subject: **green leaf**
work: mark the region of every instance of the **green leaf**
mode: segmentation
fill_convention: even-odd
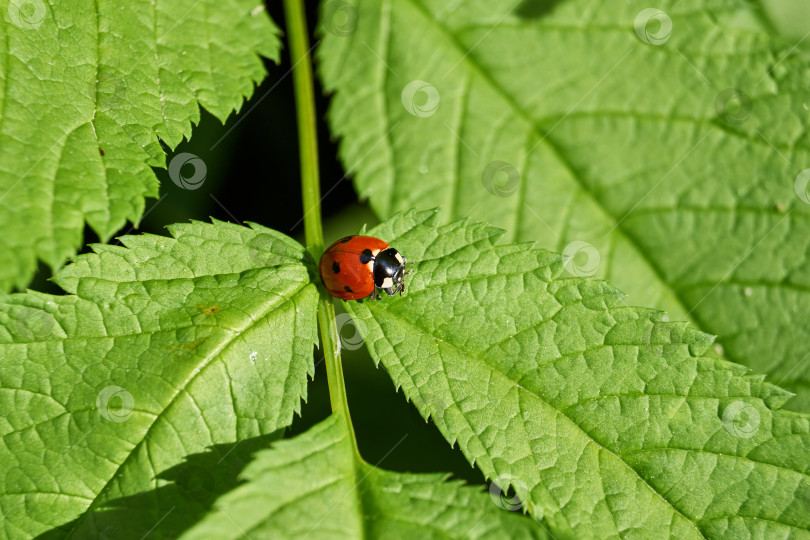
[[[316,342],[317,289],[311,282],[303,247],[283,235],[256,225],[249,228],[218,222],[212,224],[196,223],[170,226],[173,238],[150,235],[122,237],[123,246],[95,245],[93,254],[83,255],[59,272],[54,280],[70,294],[60,297],[34,292],[12,295],[0,304],[0,437],[0,508],[2,537],[30,536],[72,522],[61,531],[71,538],[99,537],[140,538],[179,502],[159,497],[146,497],[127,507],[128,521],[109,522],[98,515],[113,501],[167,485],[166,472],[182,464],[185,457],[219,445],[265,436],[290,424],[306,393],[307,375],[314,375],[313,347]]]
[[[512,238],[591,260],[577,271],[608,279],[627,294],[633,305],[652,305],[718,336],[726,357],[765,373],[801,397],[788,406],[810,412],[810,326],[796,322],[810,319],[810,280],[805,259],[810,245],[810,173],[799,176],[810,164],[808,119],[810,71],[791,43],[783,43],[760,29],[756,3],[733,0],[664,0],[653,5],[664,13],[651,16],[648,2],[469,0],[449,3],[418,0],[350,0],[339,10],[323,10],[320,74],[327,91],[336,92],[328,115],[333,134],[342,137],[340,156],[360,192],[383,219],[406,209],[443,206],[445,221],[468,216],[505,228]]]
[[[246,537],[275,539],[322,538],[349,539],[377,538],[482,539],[487,538],[538,539],[547,537],[542,527],[521,514],[504,511],[502,502],[479,489],[448,481],[440,474],[403,474],[383,470],[366,463],[354,453],[347,425],[342,416],[334,415],[296,438],[276,443],[272,449],[259,452],[243,474],[246,483],[218,500],[216,510],[183,537],[187,540],[207,538],[238,539]]]
[[[116,0],[0,0],[0,168],[0,248],[5,258],[0,270],[0,291],[27,285],[40,259],[56,269],[81,246],[85,221],[104,242],[128,220],[137,224],[144,210],[144,197],[157,197],[158,181],[150,167],[165,167],[165,155],[158,138],[172,148],[191,135],[191,123],[199,122],[201,105],[223,121],[266,75],[258,54],[279,61],[279,32],[258,0],[134,0],[123,2]]]
[[[712,338],[682,323],[665,322],[660,311],[620,306],[621,293],[604,282],[565,276],[563,257],[525,244],[496,245],[503,232],[485,225],[458,221],[440,227],[435,212],[410,212],[372,229],[369,233],[389,240],[413,265],[406,295],[376,302],[346,303],[376,362],[382,362],[394,382],[427,418],[428,414],[449,442],[458,444],[467,458],[491,478],[512,484],[532,515],[545,520],[554,536],[584,538],[633,537],[717,538],[810,536],[810,417],[778,409],[790,395],[739,365],[705,355]]]

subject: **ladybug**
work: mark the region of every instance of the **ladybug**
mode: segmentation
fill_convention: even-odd
[[[390,296],[404,292],[404,277],[408,273],[405,269],[406,259],[395,249],[381,239],[369,236],[354,235],[342,238],[329,246],[322,256],[319,263],[320,276],[327,290],[331,295],[344,300],[353,300],[367,298],[378,299],[380,288]]]

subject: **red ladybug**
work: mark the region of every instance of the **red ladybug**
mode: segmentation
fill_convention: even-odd
[[[369,297],[376,299],[379,295],[378,289],[382,289],[390,296],[404,292],[404,276],[408,273],[405,269],[406,259],[396,250],[383,240],[369,236],[354,235],[343,238],[332,244],[323,254],[319,263],[319,269],[322,280],[327,290],[331,295],[344,300],[354,300]]]

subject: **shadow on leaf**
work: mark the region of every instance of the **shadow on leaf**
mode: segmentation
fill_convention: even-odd
[[[279,431],[272,434],[231,443],[211,446],[204,452],[187,456],[184,462],[159,473],[155,478],[168,483],[153,490],[111,500],[87,514],[73,521],[50,530],[38,536],[38,540],[51,540],[62,539],[68,536],[117,540],[147,538],[151,540],[177,538],[187,529],[199,521],[211,508],[216,499],[239,484],[238,476],[256,451],[269,447],[270,443],[281,438],[284,431]]]
[[[517,8],[515,8],[515,13],[522,18],[527,19],[539,19],[546,16],[552,12],[563,0],[523,0]]]

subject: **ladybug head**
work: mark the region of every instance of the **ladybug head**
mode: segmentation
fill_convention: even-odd
[[[390,296],[400,293],[404,290],[404,278],[407,273],[405,267],[407,260],[395,249],[389,247],[376,255],[373,270],[375,286],[383,290]]]

